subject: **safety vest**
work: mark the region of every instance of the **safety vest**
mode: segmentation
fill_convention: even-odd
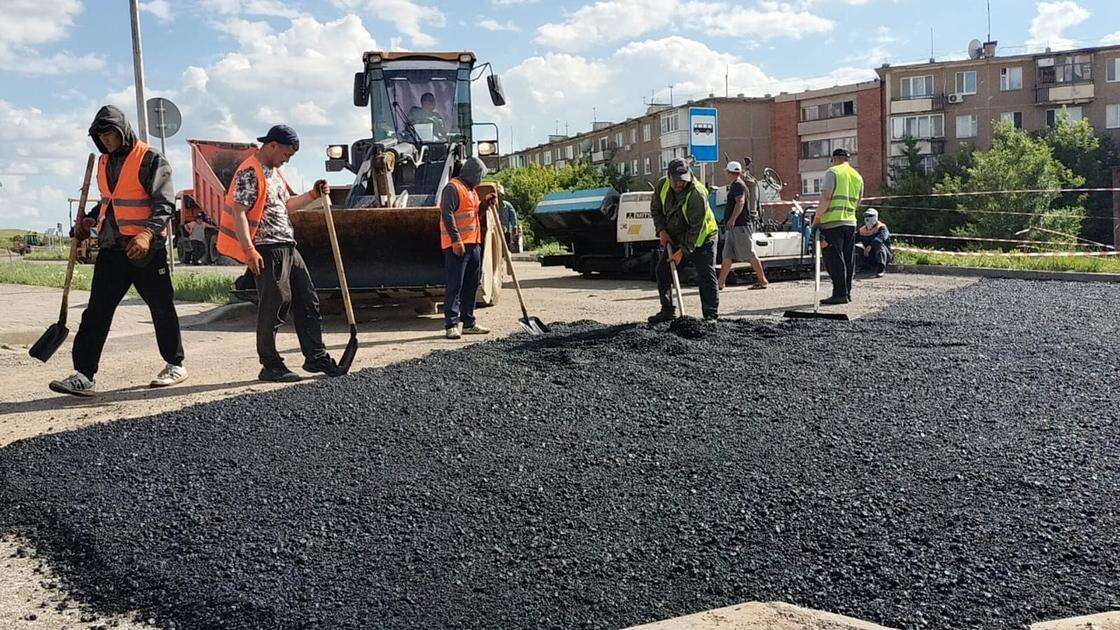
[[[99,161],[98,172],[98,185],[101,198],[99,203],[98,222],[99,232],[111,203],[119,233],[126,236],[135,236],[141,233],[152,214],[151,196],[141,183],[139,175],[141,163],[149,150],[149,145],[143,142],[136,141],[122,165],[115,187],[110,188],[108,180],[108,154],[102,154]]]
[[[250,243],[254,239],[262,219],[267,198],[267,180],[264,169],[255,153],[245,159],[238,167],[227,191],[224,202],[225,206],[220,215],[216,245],[220,254],[245,264],[247,256],[241,245],[237,232],[234,206],[236,205],[235,197],[238,178],[236,174],[248,168],[252,169],[256,176],[258,194],[255,202],[246,215],[248,223]]]
[[[688,219],[687,206],[694,191],[701,195],[705,205],[705,214],[704,225],[693,247],[700,247],[707,241],[710,236],[718,232],[718,224],[708,201],[708,191],[699,181],[693,181],[693,186],[686,195],[680,209],[687,223]],[[659,194],[663,210],[664,209],[670,186],[669,178],[665,178]]]
[[[482,244],[481,225],[479,214],[479,199],[477,193],[457,179],[452,179],[448,182],[456,191],[458,195],[458,207],[453,216],[459,236],[459,241],[465,244]],[[449,249],[453,242],[442,219],[439,221],[441,237],[441,249]]]
[[[859,202],[863,184],[863,178],[849,163],[845,162],[829,169],[835,176],[835,188],[830,199],[829,206],[820,218],[820,224],[825,225],[832,223],[849,223],[854,224],[856,220],[856,208]]]

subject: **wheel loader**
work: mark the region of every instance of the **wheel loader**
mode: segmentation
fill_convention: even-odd
[[[489,63],[477,68],[473,52],[372,52],[363,53],[363,70],[354,75],[353,105],[368,109],[371,136],[346,144],[328,146],[326,168],[328,172],[350,171],[355,177],[352,186],[332,186],[333,215],[351,292],[358,298],[434,303],[443,297],[445,278],[440,239],[438,200],[442,191],[468,157],[477,156],[489,165],[498,163],[498,139],[477,140],[475,128],[496,124],[474,122],[470,85],[489,68]],[[290,215],[298,244],[317,288],[328,295],[339,289],[322,210],[312,209]],[[484,215],[483,277],[478,297],[479,304],[495,304],[504,278],[500,241],[503,232]],[[486,78],[492,102],[498,107],[506,104],[499,77],[492,72]],[[479,191],[481,197],[492,191],[484,182]]]

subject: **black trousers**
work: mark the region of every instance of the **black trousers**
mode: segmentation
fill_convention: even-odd
[[[91,379],[95,376],[116,309],[130,288],[134,287],[149,309],[155,329],[159,352],[166,363],[181,366],[184,358],[180,329],[174,303],[173,288],[164,249],[154,250],[143,267],[135,266],[121,249],[106,249],[99,252],[95,265],[90,297],[74,339],[72,355],[74,369]]]
[[[262,274],[256,278],[258,294],[258,313],[256,337],[257,352],[261,365],[267,368],[281,368],[284,363],[276,348],[276,333],[288,318],[289,313],[294,315],[293,322],[302,353],[306,359],[313,360],[328,355],[322,337],[322,328],[318,297],[304,262],[295,246],[290,244],[264,245],[256,247],[264,260]]]
[[[857,266],[861,267],[865,267],[876,272],[881,272],[885,270],[890,261],[889,250],[882,243],[874,242],[857,253]]]
[[[481,244],[466,244],[464,256],[456,256],[451,248],[443,249],[446,278],[446,284],[444,306],[445,328],[449,328],[461,322],[467,328],[474,326],[476,322],[474,313],[478,288],[481,280]]]
[[[716,256],[718,248],[718,238],[712,238],[709,242],[695,249],[687,257],[694,267],[701,300],[702,314],[706,316],[718,316],[719,304],[718,279],[716,269]],[[661,249],[656,268],[659,298],[662,311],[674,311],[673,290],[670,266],[665,249]]]
[[[828,244],[823,253],[823,261],[833,284],[833,297],[845,297],[850,298],[855,266],[854,254],[855,238],[855,226],[839,226],[821,230],[821,235]]]

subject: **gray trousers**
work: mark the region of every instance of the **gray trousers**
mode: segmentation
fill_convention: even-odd
[[[276,349],[276,333],[291,313],[302,353],[306,359],[313,360],[327,355],[323,339],[318,297],[304,262],[295,246],[290,244],[262,245],[257,247],[264,261],[262,273],[256,279],[258,292],[257,349],[260,362],[265,368],[278,368],[285,364]]]

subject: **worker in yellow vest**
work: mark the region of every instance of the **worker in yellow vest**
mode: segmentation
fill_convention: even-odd
[[[151,387],[171,386],[187,378],[180,332],[163,233],[174,212],[175,193],[169,164],[161,154],[137,138],[123,112],[110,104],[99,110],[88,132],[101,154],[98,164],[97,181],[100,197],[98,204],[88,215],[77,217],[71,236],[84,241],[96,227],[99,247],[88,303],[74,339],[72,356],[75,373],[69,377],[51,382],[49,386],[52,391],[79,396],[95,396],[95,377],[116,309],[130,288],[134,288],[150,309],[160,354],[166,365],[150,383]]]
[[[856,211],[863,194],[863,178],[850,164],[850,153],[845,149],[839,148],[833,151],[830,168],[826,171],[822,187],[821,200],[813,221],[827,245],[823,254],[824,262],[833,285],[832,296],[821,301],[822,304],[836,305],[850,303],[855,261],[854,254],[856,223]]]

